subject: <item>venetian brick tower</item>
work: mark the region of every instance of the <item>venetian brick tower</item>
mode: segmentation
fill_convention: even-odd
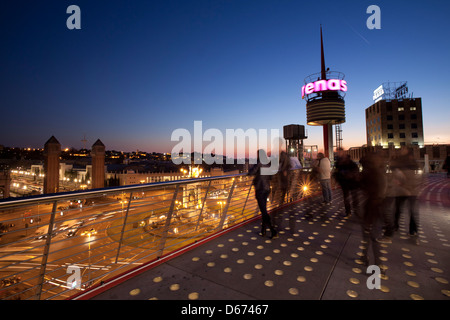
[[[100,188],[104,188],[105,184],[105,171],[104,167],[105,163],[105,146],[99,138],[93,145],[91,153],[92,161],[92,189]]]
[[[57,139],[53,136],[44,144],[44,170],[45,174],[44,183],[44,193],[55,193],[59,192],[59,177],[60,161],[59,159],[61,151],[61,146]]]

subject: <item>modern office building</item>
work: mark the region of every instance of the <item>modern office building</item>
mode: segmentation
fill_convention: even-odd
[[[418,145],[420,147],[424,147],[424,140],[422,114],[422,105],[421,98],[406,97],[407,89],[405,82],[395,90],[391,90],[392,94],[386,95],[380,95],[380,88],[383,90],[381,85],[374,93],[374,97],[375,103],[365,110],[366,122],[367,146],[381,146],[385,148],[393,146],[398,148],[402,146]]]

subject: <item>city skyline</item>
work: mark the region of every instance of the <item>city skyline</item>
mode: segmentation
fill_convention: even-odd
[[[109,1],[107,5],[85,1],[39,2],[17,1],[6,4],[0,18],[4,48],[1,53],[1,99],[3,123],[0,127],[0,146],[41,148],[53,134],[64,147],[82,148],[85,136],[87,149],[98,139],[102,140],[108,150],[170,153],[176,142],[170,142],[173,130],[183,128],[193,132],[194,121],[203,121],[204,130],[214,128],[224,133],[226,129],[278,129],[282,133],[283,125],[294,124],[305,125],[309,135],[304,144],[322,146],[322,127],[307,126],[305,102],[301,97],[301,89],[307,76],[320,71],[320,23],[323,27],[326,67],[344,73],[348,85],[346,100],[346,123],[342,124],[344,148],[366,144],[365,109],[373,104],[373,91],[384,82],[408,81],[410,92],[422,99],[425,143],[450,143],[450,135],[446,122],[450,117],[446,95],[446,75],[450,68],[447,56],[450,48],[450,40],[444,36],[450,29],[446,13],[450,5],[432,1],[425,3],[408,3],[379,1],[343,2],[337,7],[334,2],[306,3],[298,1],[206,1],[186,2],[176,1],[127,3],[123,1]],[[65,23],[70,16],[65,10],[73,3],[81,8],[81,30],[69,30]],[[373,3],[381,8],[381,29],[369,30],[365,24],[370,15],[365,11]]]

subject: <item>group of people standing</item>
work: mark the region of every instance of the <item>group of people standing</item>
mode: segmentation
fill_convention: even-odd
[[[368,265],[368,247],[372,242],[376,261],[379,265],[377,243],[391,243],[394,232],[399,228],[400,213],[404,207],[409,209],[409,234],[418,245],[417,231],[418,233],[419,216],[417,200],[421,181],[421,174],[418,174],[418,167],[413,155],[409,149],[403,148],[398,150],[396,155],[389,159],[379,152],[369,153],[360,160],[360,166],[351,160],[350,156],[342,151],[338,152],[335,163],[335,168],[333,169],[330,161],[323,153],[319,153],[313,167],[313,175],[321,187],[324,205],[330,205],[332,198],[331,180],[333,177],[342,189],[346,217],[354,214],[358,217],[361,223],[364,239],[367,243],[361,260]],[[279,236],[267,212],[267,200],[270,193],[270,185],[271,175],[261,175],[262,164],[258,156],[258,163],[248,173],[255,176],[253,182],[256,197],[262,216],[262,224],[261,235],[265,236],[267,227],[271,232],[271,238]],[[284,201],[288,184],[288,172],[294,165],[284,151],[280,155],[278,177],[281,195],[281,201]],[[384,226],[384,232],[381,236],[376,227],[377,221],[382,221]],[[264,163],[268,163],[266,152],[261,152],[261,156],[266,157]]]

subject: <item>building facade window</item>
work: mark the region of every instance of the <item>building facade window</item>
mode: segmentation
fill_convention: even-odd
[[[405,133],[400,133],[399,136],[401,138],[406,138],[406,137]]]

